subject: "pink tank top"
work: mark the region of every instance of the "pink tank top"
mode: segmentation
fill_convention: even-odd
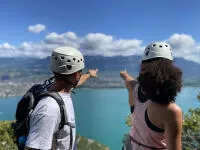
[[[166,139],[164,133],[163,129],[161,129],[157,131],[150,128],[149,125],[145,119],[145,117],[149,116],[147,114],[147,113],[145,114],[147,106],[151,103],[153,103],[149,100],[147,100],[147,101],[143,103],[138,100],[138,89],[139,85],[137,84],[135,87],[133,94],[134,97],[136,101],[134,111],[132,114],[132,117],[133,125],[131,129],[130,134],[137,142],[151,147],[160,148],[166,148]],[[140,145],[135,142],[132,142],[132,144],[133,150],[148,150],[151,148],[145,148],[145,147]]]

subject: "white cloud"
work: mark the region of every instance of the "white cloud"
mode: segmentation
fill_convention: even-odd
[[[19,46],[18,50],[21,54],[21,56],[29,57],[33,57],[44,58],[50,55],[52,50],[57,47],[59,46],[57,45],[50,45],[46,44],[43,42],[38,43],[28,42],[24,42]]]
[[[71,32],[61,33],[63,34],[58,34],[54,32],[53,32],[49,34],[45,37],[44,43],[45,42],[47,44],[56,44],[61,46],[65,46],[65,45],[77,48],[79,47],[79,40],[80,40],[75,33]]]
[[[167,41],[171,46],[173,48],[173,52],[174,56],[179,57],[181,57],[188,60],[200,63],[200,44],[196,43],[192,36],[191,35],[181,34],[173,34]]]
[[[173,34],[168,40],[168,41],[171,45],[172,46],[177,49],[186,48],[187,48],[191,47],[195,45],[195,41],[192,37],[192,36],[184,34]]]
[[[18,56],[18,52],[16,51],[16,47],[8,43],[2,43],[4,44],[0,44],[0,57],[9,57]]]
[[[142,40],[134,39],[115,39],[112,35],[108,35],[100,33],[89,33],[86,35],[81,37],[76,35],[74,32],[67,32],[59,34],[55,32],[47,34],[43,41],[37,42],[32,42],[30,41],[22,42],[19,46],[15,46],[8,43],[0,44],[0,57],[17,57],[21,56],[30,57],[37,57],[42,58],[46,57],[50,55],[52,50],[60,46],[69,46],[77,48],[85,55],[93,55],[112,56],[123,55],[121,56],[137,55],[141,55],[143,52],[145,47]],[[188,60],[193,61],[200,63],[200,44],[195,41],[191,35],[181,34],[176,33],[169,37],[166,41],[170,44],[173,49],[173,53],[175,57],[181,57]]]
[[[86,55],[97,55],[110,56],[121,55],[125,56],[135,54],[141,54],[142,52],[142,48],[144,47],[141,47],[142,42],[141,40],[133,39],[126,40],[120,39],[114,39],[111,35],[107,35],[100,33],[90,33],[83,37],[78,37],[75,33],[71,32],[61,33],[63,34],[58,34],[54,32],[52,32],[46,36],[44,42],[48,45],[52,45],[65,46],[69,46],[73,47],[78,48]]]
[[[141,48],[142,41],[141,40],[133,39],[124,40],[120,39],[114,39],[111,35],[107,35],[99,33],[90,33],[81,39],[80,45],[80,49],[87,55],[95,55],[112,56],[119,55],[126,56],[136,54],[140,54],[142,53]]]
[[[39,33],[46,30],[46,26],[42,24],[37,24],[35,25],[31,25],[28,27],[28,31],[34,33]]]
[[[0,49],[15,49],[15,46],[12,45],[8,43],[3,43],[5,44],[0,45]]]

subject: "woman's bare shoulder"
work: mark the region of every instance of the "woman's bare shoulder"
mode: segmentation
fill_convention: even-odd
[[[172,103],[168,104],[168,106],[166,107],[166,111],[170,112],[171,113],[182,113],[182,111],[180,107],[178,105],[174,103]]]
[[[168,122],[173,122],[173,123],[177,122],[177,123],[181,121],[182,119],[182,111],[180,107],[176,104],[175,103],[172,103],[168,104],[165,108],[163,112],[163,117],[165,118],[163,118],[166,122],[170,123]]]

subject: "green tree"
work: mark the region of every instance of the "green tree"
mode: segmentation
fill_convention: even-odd
[[[17,148],[13,141],[13,131],[11,126],[12,122],[8,121],[0,121],[0,136],[1,134],[0,139],[0,150],[17,150]]]
[[[182,142],[183,150],[198,150],[196,149],[200,148],[200,108],[195,108],[197,109],[189,109],[189,113],[184,116],[183,124],[182,137]]]
[[[183,150],[195,150],[200,149],[200,108],[196,108],[194,109],[189,109],[189,113],[184,116],[183,125],[182,136],[182,140]],[[200,102],[200,93],[197,97]]]

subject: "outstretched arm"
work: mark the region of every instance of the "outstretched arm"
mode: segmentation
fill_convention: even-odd
[[[129,95],[129,103],[130,107],[134,106],[135,104],[135,102],[133,92],[134,86],[135,86],[137,82],[133,77],[128,74],[126,70],[124,71],[120,71],[120,75],[124,81],[127,89],[128,89]]]
[[[88,70],[88,72],[87,73],[82,75],[76,87],[79,87],[80,86],[90,78],[90,77],[97,78],[97,75],[98,69],[94,69],[96,70]]]

